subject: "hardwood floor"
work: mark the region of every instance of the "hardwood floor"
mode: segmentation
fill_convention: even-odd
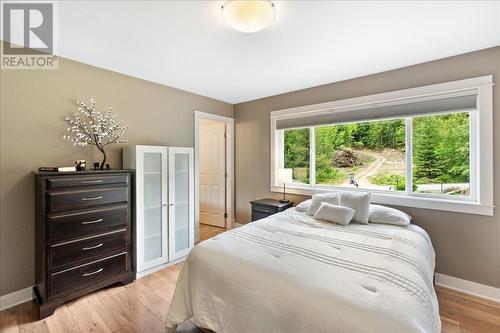
[[[442,322],[442,333],[470,333],[474,332],[481,333],[500,332],[500,303],[494,302],[470,295],[446,288],[437,286],[436,289],[439,303]]]
[[[40,321],[35,320],[35,302],[28,302],[0,312],[0,329],[1,333],[20,332],[54,332],[58,333],[103,332],[164,332],[164,321],[182,264],[177,264],[139,279],[126,286],[119,285],[102,290],[67,303],[56,310],[54,315]],[[442,323],[442,333],[489,333],[500,332],[500,304],[437,286]],[[204,240],[212,237],[226,229],[202,225],[200,232],[200,239]],[[178,328],[178,332],[189,333],[203,332],[188,321]]]
[[[222,232],[226,231],[226,229],[224,228],[217,227],[208,225],[200,224],[200,241],[202,241],[213,237]]]

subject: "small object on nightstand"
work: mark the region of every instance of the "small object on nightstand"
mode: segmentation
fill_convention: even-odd
[[[97,171],[99,170],[99,166],[100,166],[98,162],[94,162],[93,167],[94,165],[94,170]]]
[[[256,200],[249,202],[252,206],[252,222],[260,219],[265,218],[276,213],[281,212],[289,208],[293,207],[293,202],[282,203],[280,200],[270,199],[259,199],[261,200]]]
[[[76,167],[76,171],[85,171],[86,167],[86,161],[84,160],[76,160],[75,163]]]
[[[105,168],[106,170],[110,170],[110,165],[109,164],[105,164]]]

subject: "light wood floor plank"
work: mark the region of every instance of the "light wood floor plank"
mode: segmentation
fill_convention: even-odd
[[[18,316],[19,332],[22,333],[32,333],[36,332],[45,333],[50,331],[46,323],[46,320],[36,321],[36,307],[34,301],[30,301],[22,304],[16,309],[14,309],[14,313]]]
[[[441,317],[442,327],[441,332],[444,333],[461,333],[460,322],[454,321],[450,319]]]
[[[110,287],[88,295],[60,307],[52,316],[40,321],[35,318],[36,310],[34,302],[28,302],[0,312],[0,331],[4,333],[39,332],[59,333],[116,332],[164,333],[164,321],[182,265],[177,264],[144,277],[125,287],[120,285]],[[500,304],[442,287],[436,287],[440,308],[442,323],[442,333],[500,333]],[[201,226],[200,238],[204,240],[212,237],[226,230],[221,228],[208,226]],[[188,321],[178,327],[178,332],[187,333],[200,333],[201,331]]]
[[[164,324],[161,320],[148,309],[136,298],[125,290],[122,292],[112,295],[112,298],[117,306],[117,310],[124,316],[128,316],[142,332],[148,333],[163,332],[165,331]],[[168,308],[163,311],[167,312]]]
[[[122,316],[119,311],[113,311],[116,307],[115,303],[107,293],[94,293],[87,297],[89,301],[92,306],[102,318],[108,327],[112,332],[140,332],[139,328],[126,316]]]
[[[111,331],[97,311],[93,308],[89,301],[89,297],[83,297],[67,304],[67,308],[76,322],[77,325],[82,333],[86,333],[90,332],[94,333],[111,333]]]
[[[6,310],[1,312],[0,313],[0,328],[2,333],[19,333],[18,321],[16,316]]]
[[[69,311],[66,305],[60,307],[56,310],[55,314],[47,319],[51,319],[53,322],[53,326],[51,324],[49,328],[52,333],[52,326],[60,333],[79,333],[81,332],[77,325],[77,324],[72,315]]]
[[[461,297],[457,297],[449,293],[442,293],[439,288],[437,292],[439,296],[442,304],[461,305],[456,310],[462,313],[468,313],[469,315],[481,317],[482,319],[498,325],[500,325],[500,307],[494,307],[492,303],[486,304],[477,302],[473,299],[468,299]]]
[[[165,322],[167,313],[166,313],[165,309],[168,309],[169,305],[166,301],[149,288],[139,280],[135,283],[131,284],[126,287],[128,293],[136,298],[150,311],[163,322]]]
[[[174,290],[173,288],[167,287],[168,288],[164,288],[156,290],[156,292],[163,300],[169,304],[170,304],[173,296]]]
[[[139,279],[138,280],[152,290],[155,290],[170,287],[171,283],[158,278],[158,276],[155,271],[155,273],[147,275]]]

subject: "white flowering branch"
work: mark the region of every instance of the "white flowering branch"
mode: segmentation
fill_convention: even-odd
[[[123,120],[119,120],[117,114],[113,112],[113,108],[109,108],[104,114],[96,110],[96,103],[92,97],[88,106],[83,102],[77,101],[78,111],[74,114],[73,118],[68,117],[64,120],[71,126],[66,129],[70,134],[63,136],[63,139],[71,143],[75,146],[95,145],[103,155],[103,160],[100,166],[100,170],[104,169],[106,158],[105,147],[111,144],[119,143],[125,143],[128,141],[122,138],[125,132],[130,127],[125,124]]]

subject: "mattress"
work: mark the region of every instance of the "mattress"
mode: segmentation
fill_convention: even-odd
[[[437,299],[433,286],[435,255],[430,239],[424,230],[414,225],[406,227],[381,224],[352,224],[341,226],[316,220],[306,214],[292,209],[226,232],[200,243],[191,251],[182,268],[168,312],[166,324],[168,330],[173,331],[177,324],[189,319],[198,326],[218,332],[404,332],[440,332],[440,322]]]

